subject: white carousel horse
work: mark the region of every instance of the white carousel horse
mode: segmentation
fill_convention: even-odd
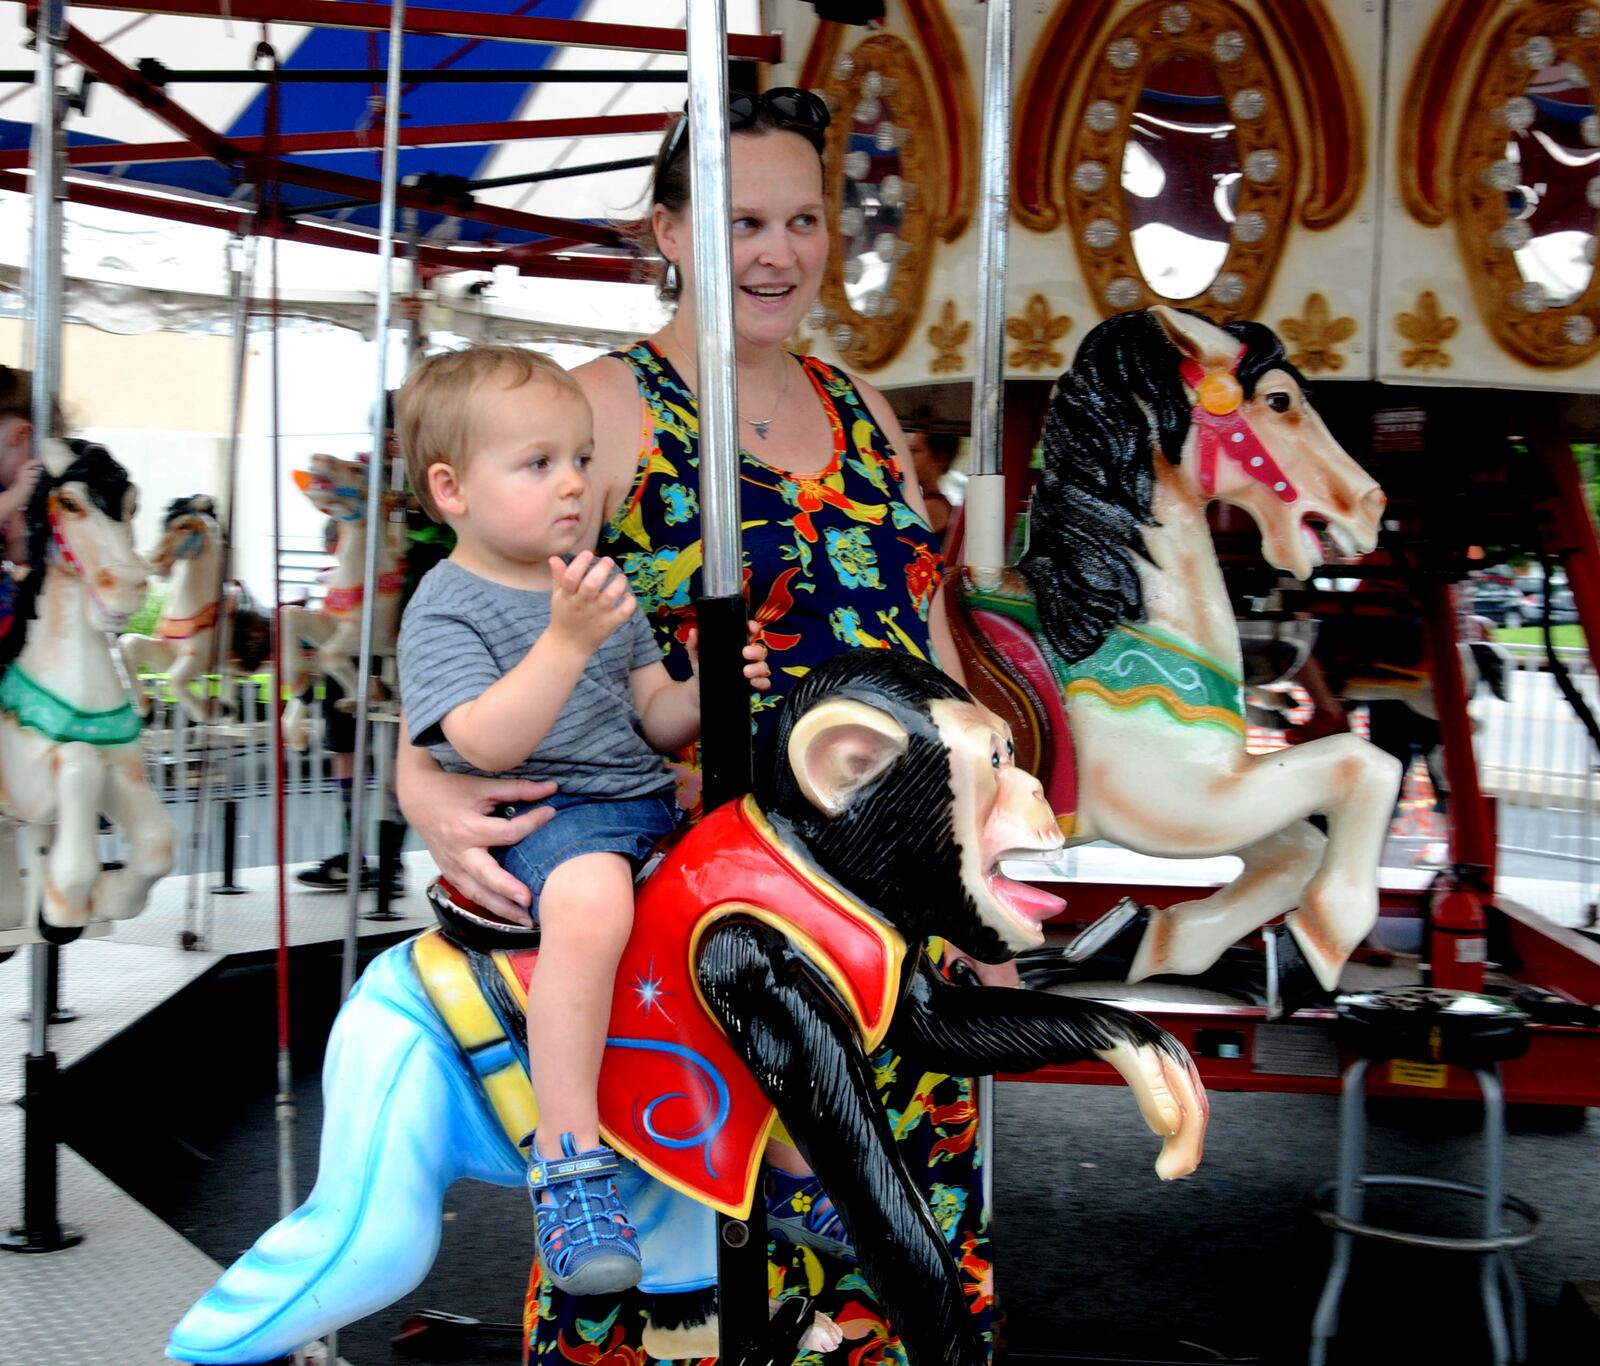
[[[144,601],[150,568],[133,547],[132,522],[137,494],[125,471],[103,447],[87,443],[47,441],[40,448],[44,470],[28,510],[30,572],[18,587],[14,618],[0,645],[0,768],[6,812],[43,835],[42,826],[55,825],[43,871],[41,903],[42,929],[75,930],[91,919],[126,919],[142,911],[150,889],[173,865],[174,827],[148,783],[139,743],[139,726],[105,633],[119,630]],[[124,866],[103,870],[98,847],[99,816],[103,813],[122,828],[128,848]]]
[[[340,523],[334,573],[321,608],[284,607],[281,616],[289,690],[282,721],[285,740],[293,748],[304,748],[308,733],[307,710],[302,696],[316,671],[337,682],[345,693],[339,705],[353,711],[359,688],[356,672],[360,651],[360,624],[364,593],[368,460],[346,460],[315,453],[309,470],[295,472],[296,482],[317,509]],[[387,516],[395,505],[393,494],[383,501],[383,521],[378,549],[372,652],[376,659],[394,654],[404,576],[405,529]],[[315,647],[312,655],[300,649],[302,640]]]
[[[1286,912],[1288,937],[1268,936],[1278,975],[1295,978],[1301,1000],[1335,988],[1341,968],[1377,919],[1377,866],[1401,774],[1395,760],[1353,735],[1334,736],[1271,755],[1247,754],[1241,704],[1241,652],[1235,619],[1208,529],[1205,505],[1215,499],[1243,508],[1259,526],[1263,558],[1286,574],[1307,579],[1323,560],[1322,531],[1346,554],[1366,552],[1375,546],[1386,496],[1327,432],[1272,331],[1254,322],[1219,327],[1193,314],[1158,307],[1111,318],[1090,332],[1054,396],[1044,431],[1044,469],[1032,503],[1029,550],[997,588],[969,579],[962,600],[990,659],[990,680],[1026,700],[1019,709],[1043,737],[1041,773],[1057,811],[1077,809],[1062,825],[1072,844],[1102,839],[1151,855],[1196,858],[1236,853],[1246,864],[1242,876],[1214,893],[1159,910],[1123,907],[1084,933],[1076,955],[1125,969],[1129,979],[1204,972],[1238,939]],[[1318,811],[1329,817],[1326,837],[1306,819]]]
[[[207,698],[192,686],[216,667],[226,675],[245,676],[254,672],[270,654],[270,623],[250,605],[240,585],[228,584],[220,605],[222,540],[213,500],[204,494],[172,500],[164,517],[162,537],[150,559],[156,574],[171,578],[172,588],[153,636],[123,634],[118,643],[135,694],[133,703],[141,716],[148,717],[152,699],[138,683],[141,670],[167,674],[174,696],[195,725],[226,719],[233,709],[223,698]],[[220,623],[223,633],[220,650],[215,637]]]

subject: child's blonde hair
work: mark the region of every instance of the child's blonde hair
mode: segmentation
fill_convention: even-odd
[[[472,401],[475,392],[485,383],[503,374],[503,388],[512,389],[541,378],[582,398],[582,390],[564,368],[543,354],[512,345],[480,345],[428,357],[414,369],[397,395],[395,407],[396,436],[406,463],[408,479],[422,508],[436,523],[444,520],[429,490],[427,472],[432,465],[443,463],[460,473],[464,468],[472,437]]]

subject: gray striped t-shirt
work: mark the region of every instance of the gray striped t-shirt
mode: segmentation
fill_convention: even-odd
[[[445,740],[439,722],[455,708],[479,696],[521,660],[550,623],[551,593],[497,585],[446,559],[425,574],[404,613],[398,644],[399,687],[411,740],[426,747],[448,772],[478,773]],[[527,760],[508,771],[508,775],[556,781],[563,792],[608,800],[671,793],[672,783],[661,757],[646,742],[629,690],[631,670],[662,661],[646,617],[636,610],[594,653],[547,736]]]

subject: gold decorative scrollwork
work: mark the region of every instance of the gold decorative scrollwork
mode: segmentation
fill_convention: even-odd
[[[1579,297],[1563,307],[1548,307],[1539,286],[1524,279],[1515,260],[1516,240],[1508,237],[1507,190],[1492,183],[1507,155],[1505,112],[1517,99],[1526,105],[1525,90],[1532,74],[1524,58],[1530,40],[1541,39],[1549,45],[1549,61],[1540,58],[1541,67],[1569,63],[1581,70],[1592,93],[1600,93],[1600,19],[1593,4],[1543,3],[1515,11],[1487,38],[1465,117],[1451,176],[1456,188],[1456,221],[1460,245],[1480,310],[1499,344],[1529,365],[1547,368],[1571,367],[1600,353],[1600,271],[1594,271]],[[1599,207],[1591,219],[1590,248],[1600,227]]]
[[[1449,368],[1452,359],[1442,345],[1454,336],[1458,327],[1458,318],[1442,314],[1437,297],[1432,290],[1424,290],[1419,295],[1413,312],[1403,312],[1395,317],[1396,327],[1401,336],[1413,345],[1401,352],[1401,363],[1404,368],[1424,370]]]
[[[946,299],[937,322],[927,330],[927,339],[936,352],[930,368],[932,374],[958,373],[964,368],[963,351],[971,334],[971,322],[958,320],[955,301]]]
[[[1282,337],[1295,344],[1296,349],[1289,354],[1289,361],[1303,372],[1316,373],[1325,371],[1336,372],[1344,368],[1345,357],[1338,347],[1353,336],[1358,328],[1353,317],[1333,317],[1326,297],[1321,292],[1313,292],[1307,297],[1303,317],[1281,319],[1277,329]]]
[[[1025,370],[1060,370],[1065,356],[1052,345],[1065,336],[1071,326],[1071,317],[1064,315],[1053,315],[1043,293],[1035,293],[1029,299],[1022,316],[1007,318],[1005,335],[1012,340],[1021,343],[1010,355],[1007,363],[1014,368]]]
[[[935,207],[945,199],[937,165],[928,152],[925,131],[933,126],[928,98],[910,46],[890,34],[876,34],[864,40],[852,51],[850,63],[836,62],[823,93],[834,116],[827,134],[825,192],[830,231],[837,237],[844,192],[845,161],[854,110],[864,97],[863,82],[873,74],[884,84],[881,98],[894,115],[895,125],[910,132],[897,149],[905,191],[902,220],[896,233],[905,253],[895,264],[883,304],[872,317],[855,309],[845,291],[842,251],[830,252],[820,293],[836,347],[847,362],[867,371],[886,365],[904,346],[920,313],[926,287]]]
[[[1234,137],[1241,173],[1231,242],[1220,270],[1205,291],[1183,302],[1223,321],[1253,316],[1269,282],[1289,226],[1292,197],[1299,171],[1289,105],[1259,28],[1245,10],[1224,0],[1187,0],[1183,25],[1172,24],[1167,0],[1152,0],[1135,8],[1106,33],[1092,56],[1097,67],[1069,116],[1071,131],[1066,149],[1064,195],[1074,247],[1102,315],[1171,301],[1156,293],[1143,278],[1130,239],[1130,216],[1120,177],[1131,124],[1147,76],[1164,62],[1183,56],[1211,66],[1230,110],[1241,95],[1260,104],[1257,116],[1237,119]]]

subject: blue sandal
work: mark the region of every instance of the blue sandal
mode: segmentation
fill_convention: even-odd
[[[579,1154],[570,1131],[561,1134],[562,1159],[549,1159],[539,1155],[531,1133],[524,1141],[529,1150],[527,1183],[534,1206],[539,1257],[546,1275],[560,1290],[573,1295],[615,1294],[637,1285],[642,1271],[638,1237],[611,1178],[620,1170],[616,1153],[605,1145]],[[547,1190],[552,1198],[547,1204],[540,1196]]]

